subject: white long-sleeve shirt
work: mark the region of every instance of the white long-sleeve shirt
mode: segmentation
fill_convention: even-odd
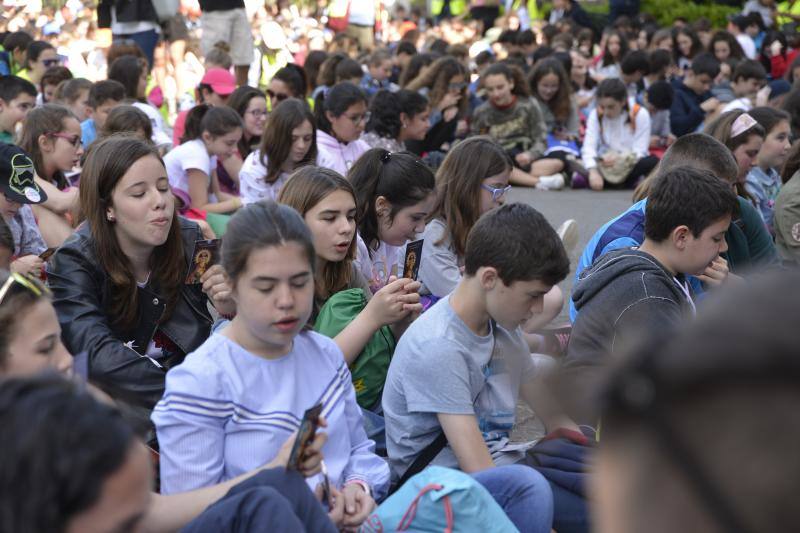
[[[618,118],[611,119],[607,117],[602,117],[602,130],[598,115],[598,110],[594,109],[589,116],[582,151],[582,158],[584,166],[588,169],[598,167],[598,158],[610,151],[615,151],[619,153],[635,153],[639,159],[648,154],[651,128],[651,122],[649,112],[643,106],[637,106],[638,110],[631,121],[630,112],[625,108]],[[631,99],[628,104],[628,109],[634,109],[635,102]]]
[[[357,480],[369,483],[377,499],[385,495],[389,484],[389,467],[385,461],[373,453],[375,443],[367,438],[348,369],[340,350],[332,340],[316,333],[304,331],[295,337],[292,350],[281,358],[270,360],[254,355],[219,333],[213,334],[207,341],[167,374],[165,394],[152,413],[160,446],[161,491],[165,494],[182,492],[212,485],[237,476],[265,464],[275,457],[286,439],[299,427],[304,411],[318,403],[323,403],[323,415],[328,423],[328,441],[322,449],[331,482],[338,487],[349,481]],[[318,475],[306,480],[312,489],[322,480]]]

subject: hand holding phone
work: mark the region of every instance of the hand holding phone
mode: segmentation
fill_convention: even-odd
[[[320,403],[306,410],[302,419],[299,430],[291,451],[287,465],[287,469],[301,471],[307,448],[313,440],[320,423],[320,417],[323,405]]]

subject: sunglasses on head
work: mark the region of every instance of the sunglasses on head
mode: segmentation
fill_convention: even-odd
[[[11,292],[13,287],[19,286],[33,293],[36,297],[40,297],[45,294],[49,294],[49,290],[38,280],[29,275],[26,275],[18,273],[10,273],[7,279],[0,289],[0,303],[1,305],[6,296]]]
[[[282,93],[276,93],[271,90],[267,90],[267,95],[268,95],[270,99],[274,99],[280,102],[290,97],[289,96],[289,95]]]

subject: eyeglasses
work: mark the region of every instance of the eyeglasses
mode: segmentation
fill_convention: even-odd
[[[511,185],[504,187],[496,188],[485,184],[481,184],[481,188],[488,191],[492,194],[492,201],[497,202],[501,198],[511,189]]]
[[[42,62],[43,65],[48,68],[53,66],[57,66],[61,64],[61,60],[57,58],[52,58],[54,59],[43,59]]]
[[[45,287],[37,280],[31,276],[18,273],[11,273],[0,289],[0,305],[11,290],[15,283],[23,287],[33,293],[35,296],[40,297],[45,294],[49,294],[49,290]]]
[[[68,141],[74,148],[78,148],[81,143],[81,135],[71,135],[63,133],[49,133],[48,135],[53,137],[60,138]]]
[[[460,82],[462,83],[452,83],[448,84],[448,90],[454,92],[459,91],[461,91],[468,86],[465,82]]]
[[[367,122],[369,121],[371,117],[371,113],[369,112],[364,113],[366,114],[352,116],[344,115],[355,124],[360,124],[363,120],[363,122]]]
[[[287,94],[283,93],[276,93],[271,90],[267,90],[267,95],[268,95],[270,99],[274,99],[279,102],[280,102],[291,97]]]
[[[244,113],[249,114],[258,119],[261,118],[266,117],[268,114],[266,110],[254,109],[256,110],[249,110]]]

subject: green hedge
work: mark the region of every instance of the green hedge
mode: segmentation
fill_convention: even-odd
[[[671,27],[675,18],[682,17],[691,22],[699,18],[704,17],[709,19],[713,27],[721,29],[727,27],[727,16],[740,12],[740,8],[717,4],[712,1],[704,0],[693,1],[689,0],[641,0],[641,12],[651,14],[656,17],[658,24],[663,27]],[[593,21],[597,22],[601,20],[604,22],[609,10],[607,1],[593,1],[589,2],[580,2],[581,6],[588,12]],[[544,2],[542,12],[547,13],[552,7],[551,2]]]
[[[665,27],[671,26],[675,18],[681,17],[691,22],[702,17],[708,18],[714,28],[725,28],[727,24],[727,16],[741,12],[740,8],[708,2],[696,2],[684,0],[642,0],[641,12],[651,14],[655,16],[659,25]]]

